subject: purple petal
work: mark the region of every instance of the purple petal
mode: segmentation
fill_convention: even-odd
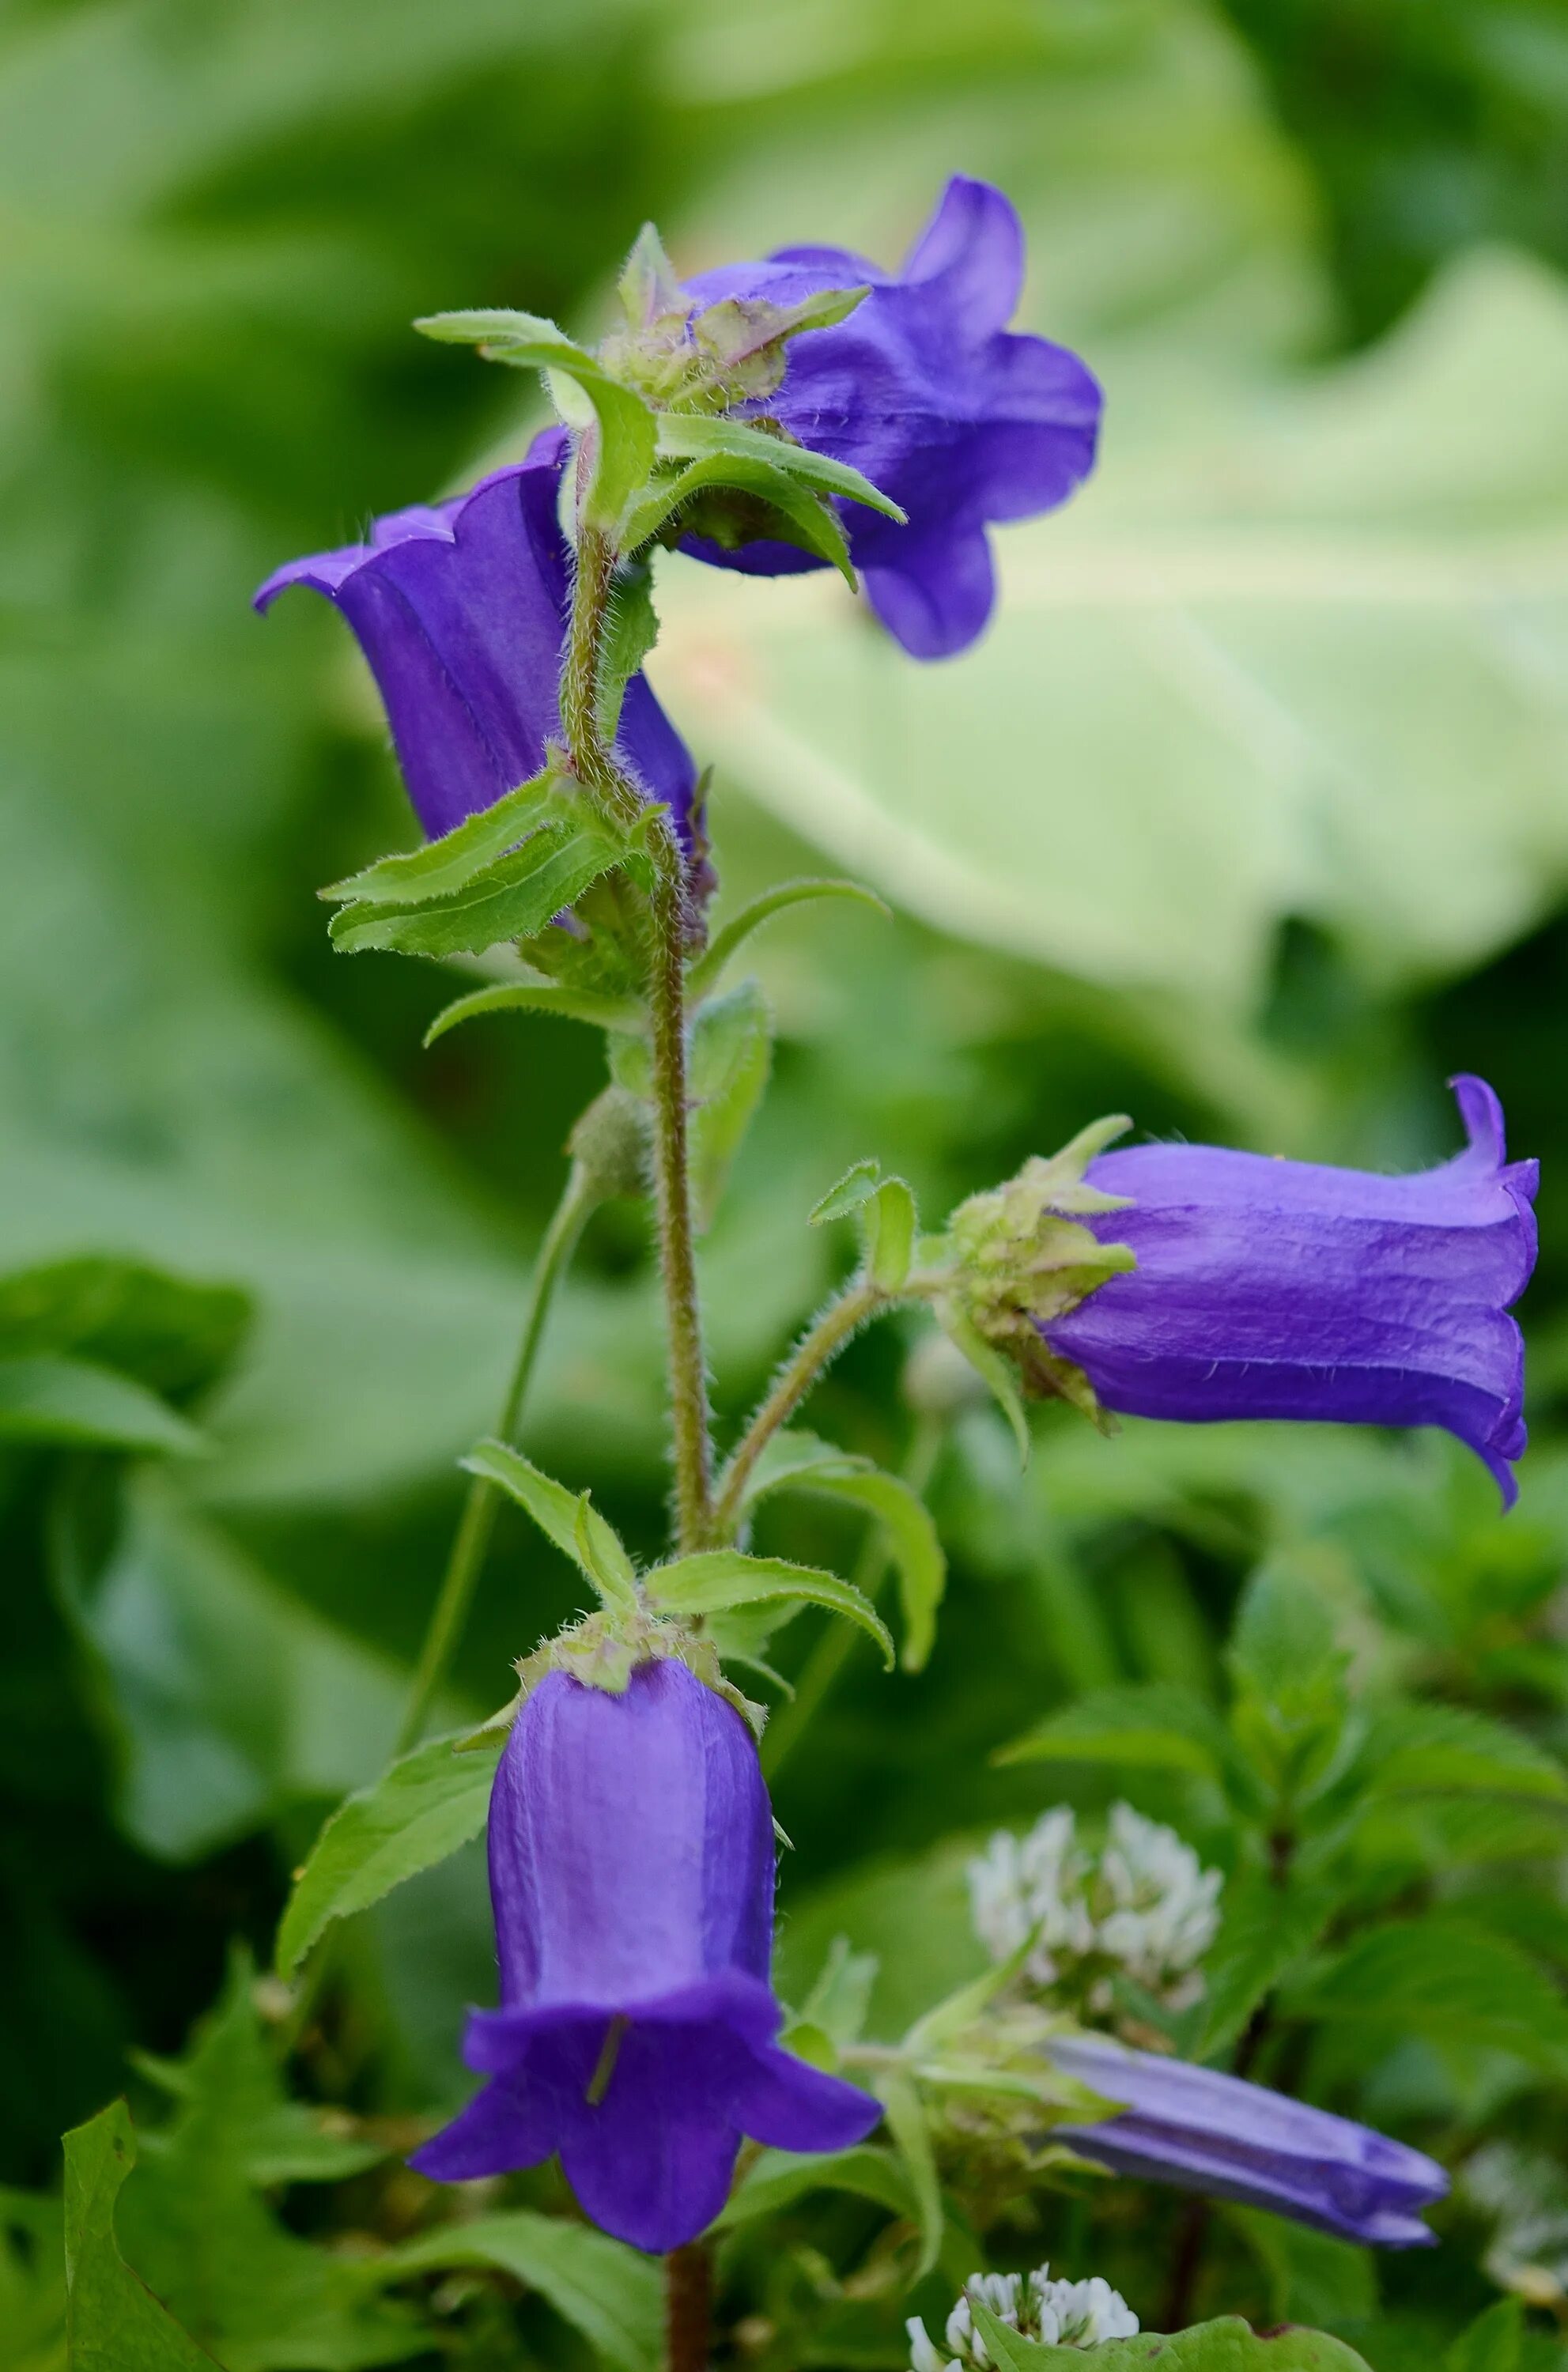
[[[927,227],[912,246],[900,275],[908,284],[939,286],[942,298],[976,331],[1002,330],[1012,317],[1022,293],[1025,265],[1025,236],[1016,211],[1002,192],[979,180],[957,175],[950,180]]]
[[[898,548],[897,564],[866,566],[863,575],[866,595],[877,614],[907,652],[919,659],[933,660],[957,655],[975,641],[989,619],[995,599],[994,573],[989,544],[982,529]]]

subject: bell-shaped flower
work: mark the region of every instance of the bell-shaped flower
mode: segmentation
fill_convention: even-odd
[[[782,2013],[770,1987],[775,1851],[770,1807],[753,1740],[740,1715],[679,1661],[641,1663],[620,1696],[552,1671],[539,1682],[517,1718],[498,1769],[489,1816],[489,1865],[500,1968],[500,2008],[470,2015],[464,2056],[490,2079],[476,2099],[411,2161],[437,2180],[463,2180],[532,2166],[556,2153],[585,2212],[606,2230],[648,2251],[666,2251],[693,2239],[723,2208],[742,2136],[795,2152],[838,2149],[865,2138],[882,2112],[875,2099],[776,2046]]]
[[[851,553],[876,613],[913,657],[934,660],[964,650],[986,626],[996,591],[986,525],[1028,517],[1060,506],[1090,471],[1102,401],[1096,378],[1074,354],[1040,337],[1008,332],[1024,280],[1024,237],[1016,211],[997,189],[956,176],[899,271],[891,273],[844,250],[816,246],[782,249],[767,261],[718,267],[688,282],[685,292],[703,306],[732,298],[787,307],[821,291],[864,285],[869,292],[844,321],[793,338],[781,388],[747,409],[777,421],[796,441],[854,467],[909,513],[906,526],[851,503],[845,512]],[[761,539],[732,549],[696,537],[687,546],[706,561],[765,576],[821,566],[822,561],[785,542]]]
[[[558,684],[570,592],[570,555],[557,518],[558,491],[569,441],[563,429],[536,436],[523,462],[495,471],[462,497],[390,513],[374,521],[369,541],[289,562],[267,578],[253,599],[263,612],[286,587],[301,584],[327,596],[349,622],[377,681],[411,801],[428,837],[437,838],[540,771],[547,740],[561,738]],[[615,744],[620,762],[651,800],[665,802],[690,849],[696,771],[686,747],[640,672],[626,684]]]
[[[1453,1081],[1469,1144],[1442,1167],[1394,1177],[1187,1144],[1154,1144],[1098,1154],[1086,1169],[1086,1183],[1127,1206],[1083,1220],[1092,1234],[1131,1247],[1137,1265],[1106,1278],[1068,1311],[1039,1323],[1048,1353],[1081,1371],[1104,1406],[1125,1413],[1185,1422],[1271,1418],[1446,1428],[1481,1456],[1511,1504],[1516,1490],[1512,1467],[1525,1447],[1522,1335],[1508,1311],[1529,1280],[1536,1256],[1536,1162],[1506,1162],[1502,1107],[1483,1081],[1466,1076]]]
[[[1076,2035],[1051,2037],[1043,2047],[1055,2065],[1107,2099],[1125,2104],[1124,2112],[1090,2126],[1055,2126],[1051,2136],[1117,2172],[1262,2208],[1351,2241],[1393,2248],[1431,2245],[1434,2237],[1420,2219],[1422,2211],[1445,2196],[1450,2185],[1444,2169],[1422,2153],[1356,2123],[1228,2075],[1158,2054],[1132,2051],[1107,2038]]]

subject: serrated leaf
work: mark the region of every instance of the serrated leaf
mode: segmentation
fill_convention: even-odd
[[[387,856],[319,893],[335,903],[410,906],[453,894],[530,834],[555,805],[562,776],[553,767],[548,767],[440,837],[417,849]]]
[[[637,1602],[633,1567],[621,1541],[609,1522],[593,1508],[589,1493],[575,1494],[545,1474],[519,1452],[501,1441],[487,1438],[461,1461],[467,1470],[495,1484],[521,1506],[559,1549],[580,1567],[607,1607],[633,1610]]]
[[[751,2164],[714,2227],[716,2232],[732,2230],[787,2209],[800,2199],[819,2191],[837,2191],[871,2201],[896,2215],[916,2220],[918,2207],[907,2168],[888,2150],[863,2145],[842,2152],[807,2156],[767,2149]]]
[[[1371,1928],[1285,1993],[1291,2010],[1317,2017],[1365,2022],[1395,2034],[1417,2034],[1435,2042],[1505,2051],[1560,2077],[1568,2073],[1568,2003],[1535,1962],[1511,1943],[1468,1921],[1436,1914]]]
[[[137,2160],[134,2134],[126,2103],[118,2099],[91,2120],[64,2135],[64,2227],[67,2289],[67,2358],[72,2372],[211,2372],[215,2359],[194,2342],[123,2260],[115,2233],[116,2199]]]
[[[604,873],[625,859],[627,851],[585,822],[562,821],[540,829],[516,852],[478,872],[453,896],[405,907],[344,907],[333,917],[329,935],[339,952],[391,950],[427,957],[482,952],[508,939],[532,937]]]
[[[1201,1698],[1169,1684],[1152,1683],[1098,1691],[1055,1713],[995,1754],[999,1764],[1038,1761],[1122,1764],[1142,1769],[1177,1771],[1214,1780],[1223,1777],[1229,1762],[1228,1741],[1221,1723]]]
[[[1261,2336],[1238,2318],[1228,2317],[1195,2325],[1170,2336],[1145,2331],[1132,2337],[1098,2343],[1093,2351],[1096,2372],[1139,2372],[1157,2360],[1161,2372],[1370,2372],[1363,2358],[1342,2341],[1323,2332],[1291,2327]],[[1068,2372],[1071,2362],[1082,2360],[1083,2349],[1028,2342],[1000,2321],[980,2298],[970,2299],[974,2321],[1001,2372],[1041,2372],[1048,2363]]]
[[[1568,1801],[1568,1776],[1561,1763],[1520,1730],[1468,1707],[1434,1703],[1409,1703],[1376,1707],[1365,1749],[1369,1796],[1456,1792],[1508,1795]]]
[[[1260,1871],[1249,1870],[1227,1878],[1221,1902],[1222,1917],[1218,1935],[1203,1959],[1204,1994],[1202,2039],[1193,2055],[1212,2059],[1240,2038],[1255,2010],[1292,1968],[1312,1948],[1336,1909],[1338,1899],[1331,1890],[1292,1884],[1281,1888]]]
[[[700,1011],[692,1034],[689,1093],[693,1109],[691,1131],[692,1192],[698,1227],[703,1231],[711,1225],[734,1159],[765,1089],[772,1064],[772,1022],[767,1000],[758,983],[749,980]]]
[[[792,444],[726,418],[686,413],[663,413],[658,417],[657,436],[660,456],[698,460],[721,458],[729,461],[753,463],[770,471],[782,470],[799,482],[842,498],[857,501],[901,524],[908,520],[904,510],[860,472],[807,448]]]
[[[1237,1609],[1229,1651],[1231,1665],[1269,1701],[1295,1697],[1320,1676],[1333,1674],[1342,1659],[1337,1655],[1333,1622],[1314,1584],[1314,1576],[1291,1556],[1270,1558],[1250,1576]]]
[[[694,1000],[707,994],[722,975],[725,969],[753,933],[778,913],[796,904],[825,898],[842,898],[863,904],[889,919],[892,911],[876,892],[852,881],[811,878],[787,882],[752,900],[714,936],[706,949],[688,973],[688,992]]]
[[[147,1388],[122,1375],[77,1358],[40,1355],[0,1358],[0,1442],[26,1446],[92,1448],[133,1454],[197,1456],[208,1446],[203,1435]]]
[[[392,1763],[377,1780],[348,1797],[326,1822],[296,1882],[278,1930],[274,1962],[281,1976],[291,1977],[329,1924],[364,1910],[409,1878],[444,1860],[482,1831],[505,1735],[499,1734],[466,1752],[456,1752],[459,1738],[448,1736],[427,1741]]]
[[[522,2209],[447,2225],[392,2250],[380,2266],[389,2278],[458,2268],[494,2269],[543,2297],[616,2372],[656,2372],[660,2362],[663,2283],[659,2265],[632,2248],[580,2223]]]
[[[699,1552],[651,1571],[645,1578],[644,1594],[649,1606],[692,1617],[721,1612],[741,1606],[780,1600],[819,1605],[856,1623],[877,1641],[890,1669],[895,1659],[892,1637],[869,1600],[855,1586],[826,1572],[780,1560],[748,1556],[738,1550]]]
[[[946,1588],[947,1561],[935,1522],[923,1499],[900,1478],[806,1436],[775,1436],[772,1457],[755,1472],[748,1494],[749,1506],[776,1492],[798,1491],[842,1500],[867,1509],[882,1526],[899,1578],[904,1631],[900,1660],[906,1671],[921,1670],[928,1658],[935,1636],[936,1610]]]
[[[645,1008],[631,1000],[598,995],[542,978],[525,982],[511,982],[464,994],[442,1009],[427,1028],[423,1042],[426,1049],[466,1021],[500,1012],[528,1010],[550,1013],[610,1030],[631,1031],[645,1027]]]
[[[598,448],[582,503],[583,522],[617,535],[627,506],[649,475],[656,451],[656,418],[641,396],[608,373],[598,360],[543,317],[496,309],[442,314],[419,320],[414,326],[436,341],[477,344],[484,359],[566,378],[583,390],[597,415]]]

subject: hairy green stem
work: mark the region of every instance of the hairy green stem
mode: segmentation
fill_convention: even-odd
[[[772,1437],[788,1421],[829,1364],[865,1321],[893,1306],[893,1299],[865,1275],[861,1275],[820,1313],[783,1364],[767,1395],[758,1407],[721,1475],[713,1511],[712,1535],[722,1542],[729,1538],[739,1521],[747,1485],[758,1460]]]
[[[476,1476],[470,1484],[411,1685],[394,1750],[401,1755],[418,1742],[460,1640],[494,1528],[501,1496],[494,1483]],[[534,1266],[521,1338],[495,1431],[500,1439],[509,1440],[516,1430],[554,1293],[601,1191],[580,1163],[575,1163],[548,1227]]]
[[[689,936],[684,866],[678,843],[667,823],[649,836],[655,872],[648,971],[654,1117],[654,1169],[660,1264],[666,1308],[678,1547],[684,1552],[703,1546],[710,1529],[711,1471],[710,1420],[697,1279],[690,1174],[685,969]],[[600,730],[598,706],[603,642],[613,588],[615,552],[607,536],[587,528],[580,536],[560,698],[563,727],[574,769],[588,793],[621,825],[637,822],[645,814],[643,800],[617,765]]]
[[[847,1622],[830,1621],[821,1630],[796,1679],[794,1694],[772,1713],[761,1741],[760,1755],[765,1777],[772,1783],[799,1743],[815,1715],[830,1693],[854,1649],[858,1633]],[[900,1472],[910,1488],[922,1496],[931,1481],[945,1430],[940,1417],[923,1410],[917,1418]],[[874,1603],[885,1582],[892,1562],[881,1526],[869,1525],[851,1579]]]

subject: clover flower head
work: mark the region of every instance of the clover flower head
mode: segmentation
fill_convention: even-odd
[[[1054,1807],[1021,1839],[1004,1831],[993,1836],[985,1854],[969,1864],[972,1916],[977,1933],[997,1961],[1016,1952],[1034,1936],[1023,1972],[1034,1985],[1072,1990],[1082,2007],[1102,2014],[1112,2008],[1112,1978],[1120,1971],[1171,2007],[1183,2007],[1200,1996],[1202,1982],[1196,1966],[1217,1933],[1221,1872],[1202,1867],[1196,1854],[1175,1831],[1120,1802],[1111,1810],[1107,1843],[1098,1857],[1077,1842],[1075,1817],[1070,1807]]]
[[[911,2318],[906,2326],[911,2343],[911,2372],[986,2372],[993,2361],[974,2329],[970,2300],[979,2299],[1005,2326],[1039,2343],[1088,2348],[1108,2340],[1135,2335],[1140,2323],[1121,2296],[1099,2276],[1081,2281],[1052,2279],[1047,2263],[1027,2274],[974,2274],[947,2320],[941,2347],[932,2341],[921,2318]]]

